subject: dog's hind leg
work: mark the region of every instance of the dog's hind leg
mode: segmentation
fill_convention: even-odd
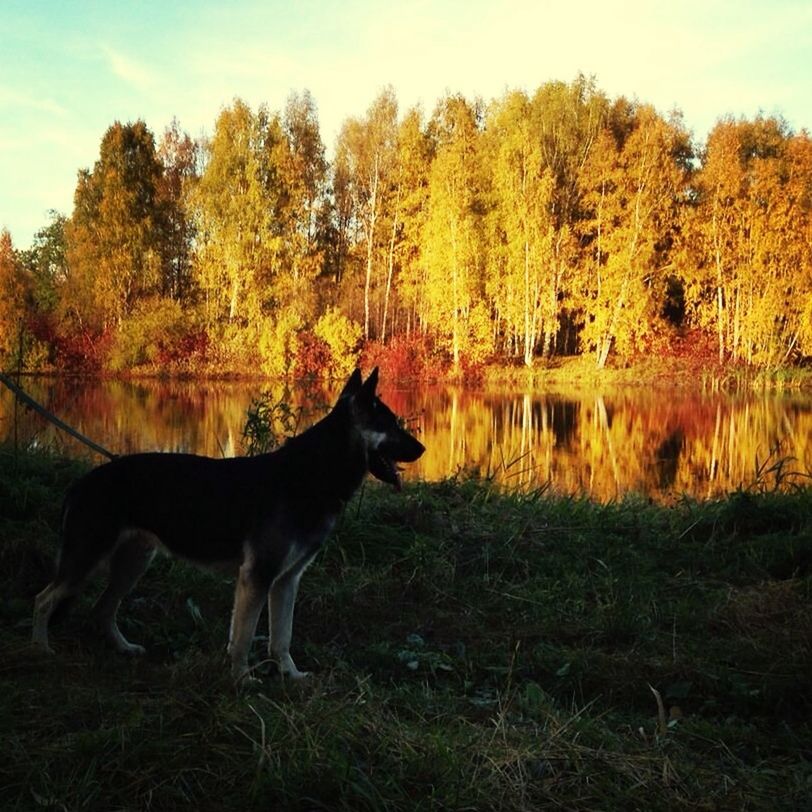
[[[118,627],[116,616],[121,602],[144,573],[155,555],[155,547],[149,535],[130,531],[124,536],[109,561],[110,572],[108,585],[94,606],[93,614],[100,627],[108,636],[119,652],[127,654],[144,654],[144,647],[128,641]]]
[[[304,571],[315,557],[315,553],[300,560],[292,567],[281,574],[273,581],[268,598],[270,632],[269,647],[269,655],[277,664],[282,677],[288,676],[295,680],[308,676],[308,672],[299,671],[289,651],[292,638],[294,607],[300,580]]]
[[[48,627],[53,614],[62,606],[67,605],[74,596],[78,593],[86,579],[99,563],[94,557],[84,556],[74,556],[66,552],[63,545],[56,576],[53,581],[37,594],[35,601],[32,625],[32,644],[49,653],[53,653],[48,643]]]
[[[32,627],[32,643],[36,646],[49,654],[53,653],[48,641],[48,627],[51,616],[60,604],[78,591],[80,584],[71,584],[65,580],[54,580],[38,593],[35,599],[35,603]]]

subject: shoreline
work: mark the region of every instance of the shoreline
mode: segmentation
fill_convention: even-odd
[[[812,367],[791,367],[765,368],[737,365],[699,364],[678,359],[650,359],[597,370],[591,356],[558,356],[529,367],[521,365],[487,364],[468,374],[451,370],[426,371],[420,375],[406,376],[389,373],[384,376],[415,384],[452,385],[475,388],[483,383],[492,386],[518,387],[532,391],[548,386],[588,386],[676,388],[706,392],[735,392],[751,390],[812,392]],[[281,379],[246,369],[219,369],[203,365],[199,370],[175,369],[160,369],[150,366],[121,371],[66,369],[53,368],[40,370],[6,371],[11,377],[33,378],[53,376],[107,380],[150,380],[263,382]],[[325,376],[294,377],[289,375],[284,381],[292,386],[329,385],[335,380]]]

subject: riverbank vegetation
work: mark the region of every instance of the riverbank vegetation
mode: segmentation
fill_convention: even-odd
[[[725,499],[663,507],[635,499],[603,505],[584,500],[498,491],[487,479],[408,484],[400,495],[370,483],[346,510],[333,537],[302,582],[294,642],[296,661],[315,672],[302,686],[283,683],[263,664],[260,689],[238,696],[229,682],[224,651],[232,589],[228,578],[159,558],[122,609],[124,632],[149,648],[143,660],[113,656],[85,625],[93,589],[53,633],[54,659],[31,651],[28,644],[32,598],[51,576],[62,492],[86,464],[4,448],[0,453],[0,610],[0,719],[5,751],[0,771],[0,804],[5,809],[287,808],[292,809],[596,809],[799,809],[807,803],[812,782],[812,709],[808,687],[811,652],[812,490],[782,486],[780,465]]]
[[[363,115],[346,119],[328,163],[312,96],[294,92],[280,111],[235,100],[222,108],[210,137],[194,140],[174,120],[157,140],[145,122],[115,123],[104,133],[95,166],[80,171],[71,216],[55,213],[28,250],[15,249],[7,232],[0,236],[0,367],[43,369],[342,376],[359,358],[385,360],[410,376],[478,377],[485,366],[553,366],[562,357],[581,355],[595,368],[627,365],[649,357],[694,359],[719,379],[739,369],[768,371],[805,364],[812,355],[812,147],[808,132],[793,133],[780,118],[720,119],[703,144],[693,142],[677,111],[665,116],[645,103],[606,96],[591,79],[580,76],[571,83],[547,82],[533,92],[509,91],[488,103],[447,94],[427,117],[420,109],[400,111],[394,89],[384,88]]]

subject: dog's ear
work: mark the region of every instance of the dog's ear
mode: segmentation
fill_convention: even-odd
[[[378,367],[376,366],[370,374],[365,382],[363,383],[361,391],[364,397],[371,401],[375,397],[378,381]]]
[[[350,376],[344,386],[338,398],[339,401],[356,395],[362,386],[362,377],[360,369],[356,368]]]

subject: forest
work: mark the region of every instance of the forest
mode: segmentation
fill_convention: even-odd
[[[509,91],[489,103],[448,93],[428,116],[418,107],[401,113],[394,88],[383,88],[363,116],[345,119],[328,163],[315,101],[308,91],[292,93],[279,112],[236,99],[221,109],[210,136],[193,139],[174,119],[158,138],[143,121],[113,123],[103,135],[94,167],[79,170],[71,216],[54,211],[28,248],[16,248],[7,230],[0,233],[0,368],[29,370],[140,371],[341,376],[359,360],[388,359],[403,375],[474,374],[488,364],[534,367],[571,354],[592,357],[596,369],[677,351],[704,352],[714,364],[771,367],[803,365],[812,357],[812,143],[808,131],[793,132],[780,117],[720,118],[702,145],[694,142],[677,110],[665,116],[646,103],[603,94],[593,78],[578,76],[573,82],[544,82],[535,92]]]

